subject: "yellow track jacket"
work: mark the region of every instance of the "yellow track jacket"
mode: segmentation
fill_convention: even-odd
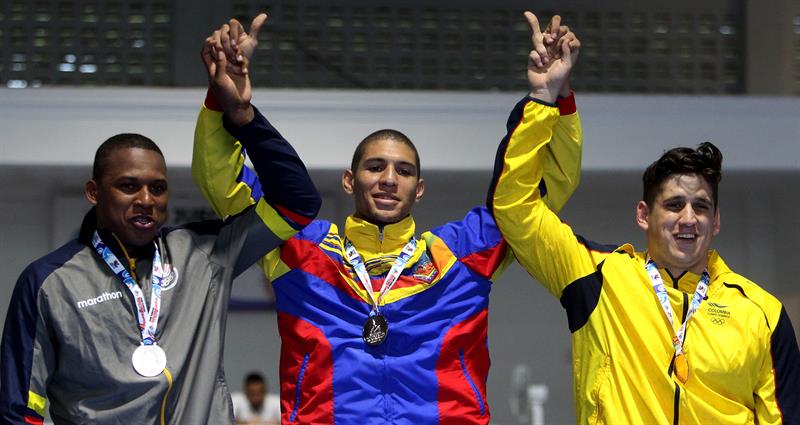
[[[673,374],[674,349],[671,344],[672,331],[653,290],[645,268],[646,255],[635,251],[631,245],[603,246],[577,236],[542,201],[540,193],[544,165],[543,157],[559,115],[553,109],[530,103],[528,117],[498,151],[493,187],[489,201],[497,223],[520,263],[559,300],[567,312],[569,328],[572,334],[575,409],[578,424],[800,424],[800,355],[790,322],[779,301],[754,283],[730,270],[716,252],[709,252],[710,286],[705,300],[688,324],[684,347],[689,361],[689,379],[684,385]],[[673,277],[662,268],[661,272],[676,317],[675,330],[682,322],[700,276],[690,273]]]

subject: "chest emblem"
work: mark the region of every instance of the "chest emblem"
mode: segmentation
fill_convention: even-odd
[[[730,309],[729,311],[728,306],[710,302],[707,305],[706,312],[710,318],[710,321],[714,324],[719,325],[723,325],[731,316]]]
[[[179,277],[179,273],[178,269],[170,264],[164,264],[164,276],[161,288],[162,291],[170,290],[177,284]]]

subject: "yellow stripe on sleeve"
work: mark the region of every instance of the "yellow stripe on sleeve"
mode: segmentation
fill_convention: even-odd
[[[34,391],[28,391],[28,402],[27,407],[35,412],[41,416],[45,416],[46,398],[33,392]]]
[[[283,240],[287,240],[297,233],[297,230],[292,227],[280,216],[278,212],[262,199],[256,204],[256,210],[263,223],[277,236]]]

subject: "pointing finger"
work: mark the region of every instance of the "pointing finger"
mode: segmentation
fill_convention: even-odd
[[[262,26],[266,21],[269,16],[265,13],[261,13],[252,20],[254,21],[251,22],[249,34],[251,38],[256,39],[260,30]]]
[[[532,41],[533,49],[537,52],[544,62],[548,61],[547,60],[547,53],[543,37],[537,17],[533,13],[526,11],[524,15],[528,22],[531,28],[532,34]]]

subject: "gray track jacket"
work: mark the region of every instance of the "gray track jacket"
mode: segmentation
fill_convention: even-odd
[[[254,122],[238,129],[227,127],[247,148],[261,181],[271,185],[263,188],[266,200],[227,220],[203,222],[160,231],[163,261],[170,263],[170,272],[163,284],[161,310],[156,337],[167,356],[166,372],[148,379],[135,373],[130,357],[141,342],[133,296],[92,248],[90,241],[96,220],[92,210],[84,220],[80,237],[31,264],[19,278],[9,307],[1,347],[0,423],[41,423],[49,399],[51,419],[56,423],[95,424],[224,424],[233,422],[231,402],[224,375],[222,359],[228,305],[232,279],[315,217],[321,201],[301,161],[287,143],[258,112]],[[149,303],[152,253],[142,253],[136,265],[136,275]],[[101,230],[101,236],[121,260],[125,258],[111,236]]]

